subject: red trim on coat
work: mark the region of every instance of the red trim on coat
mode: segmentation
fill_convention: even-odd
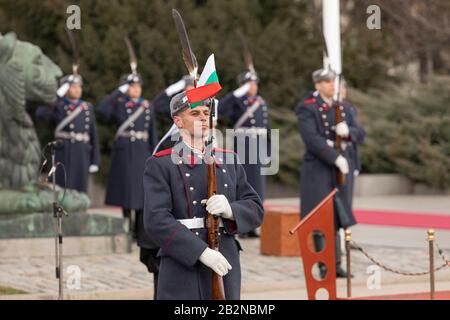
[[[170,149],[167,149],[157,152],[154,156],[159,158],[160,157],[166,156],[172,154],[173,149],[172,148],[168,148]]]

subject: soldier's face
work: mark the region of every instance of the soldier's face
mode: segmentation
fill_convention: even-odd
[[[137,99],[141,97],[142,89],[141,85],[138,83],[131,83],[129,87],[127,93],[129,97],[133,99]]]
[[[250,83],[250,88],[248,92],[248,96],[252,97],[257,95],[258,89],[258,85],[256,81],[252,81],[248,82]]]
[[[320,95],[326,98],[330,99],[334,96],[335,90],[335,84],[334,79],[330,79],[332,80],[324,80],[319,82],[315,84],[315,88],[319,91]]]
[[[71,84],[67,93],[68,98],[74,100],[80,99],[82,95],[82,88],[80,84]]]
[[[173,117],[174,122],[179,129],[183,129],[180,131],[187,133],[194,138],[202,138],[206,137],[208,132],[209,126],[209,120],[210,110],[208,106],[199,106],[192,109],[190,108],[184,110],[177,115]]]

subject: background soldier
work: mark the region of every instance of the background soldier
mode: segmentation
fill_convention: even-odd
[[[60,162],[64,165],[67,176],[67,181],[65,181],[64,170],[56,170],[56,183],[60,186],[86,193],[88,185],[88,174],[99,171],[100,157],[98,139],[93,106],[89,103],[81,99],[82,93],[82,76],[71,74],[62,78],[60,87],[57,91],[57,98],[54,104],[50,106],[41,106],[36,111],[36,117],[50,125],[56,127],[54,133],[56,142],[55,158],[56,162]]]
[[[154,111],[149,102],[141,97],[143,80],[139,74],[130,74],[122,77],[119,88],[104,98],[98,106],[98,110],[106,121],[114,123],[117,129],[113,146],[109,171],[105,204],[122,207],[124,217],[129,220],[132,236],[137,239],[137,243],[140,247],[140,259],[154,275],[155,293],[158,279],[159,259],[156,255],[158,249],[146,234],[143,228],[143,217],[144,197],[142,181],[146,159],[151,155],[157,141],[156,137],[155,118]],[[132,210],[136,214],[133,220]]]
[[[351,116],[348,106],[341,106],[339,111],[344,121],[335,126],[335,109],[333,105],[333,98],[335,90],[335,73],[328,69],[321,69],[313,72],[313,81],[317,91],[310,95],[299,104],[296,109],[299,125],[300,133],[306,148],[301,173],[301,217],[304,218],[333,188],[338,187],[339,191],[335,198],[335,226],[336,234],[335,238],[336,252],[336,277],[345,277],[346,273],[341,266],[341,251],[339,229],[348,227],[356,223],[351,210],[351,196],[353,177],[354,165],[350,158],[350,147],[358,138],[359,129]],[[335,150],[334,143],[336,134],[343,138],[342,150]],[[345,175],[345,185],[337,185],[337,169]],[[317,250],[324,246],[323,238],[315,237],[315,243]],[[325,276],[325,270],[321,269],[321,275]]]
[[[202,161],[205,155],[205,137],[207,136],[210,107],[210,98],[195,107],[190,106],[186,98],[186,93],[182,92],[173,98],[170,105],[173,121],[180,130],[181,139],[174,148],[161,151],[147,161],[144,178],[145,198],[145,211],[144,222],[146,230],[160,247],[161,265],[158,292],[158,299],[211,299],[211,271],[223,276],[226,299],[239,299],[241,279],[239,256],[240,245],[234,237],[236,233],[244,233],[254,229],[261,224],[263,215],[262,201],[246,180],[243,168],[237,161],[237,157],[233,152],[220,149],[215,149],[215,158],[217,162],[217,194],[208,199],[205,208],[202,204],[207,197],[207,164]],[[220,236],[220,252],[208,248],[207,239],[208,230],[205,225],[207,210],[212,214],[221,216],[222,226]],[[225,158],[231,158],[233,163],[224,163]]]
[[[270,157],[270,139],[268,117],[268,106],[264,99],[258,95],[258,85],[259,79],[256,73],[248,71],[241,74],[237,77],[237,82],[240,87],[220,100],[219,107],[219,115],[235,129],[234,152],[241,150],[245,152],[245,157],[240,155],[247,178],[250,184],[255,190],[264,202],[266,177],[261,174],[261,165],[268,162],[266,157]],[[256,230],[252,230],[247,233],[240,236],[244,237],[258,237]]]

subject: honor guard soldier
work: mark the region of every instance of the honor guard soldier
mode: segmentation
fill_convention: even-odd
[[[162,150],[147,160],[144,178],[145,202],[144,223],[147,233],[161,249],[158,254],[161,258],[157,299],[212,299],[212,271],[222,276],[226,299],[240,299],[241,274],[239,256],[240,246],[234,236],[239,233],[245,233],[255,229],[261,224],[263,216],[263,208],[261,200],[247,180],[243,166],[238,161],[237,156],[232,150],[214,149],[217,184],[217,193],[208,199],[208,181],[205,145],[205,139],[209,131],[208,123],[215,93],[199,101],[189,100],[189,93],[194,90],[203,90],[199,87],[173,96],[170,105],[171,115],[174,123],[180,131],[180,139],[173,148]],[[221,224],[219,235],[219,251],[210,249],[207,242],[208,232],[206,222],[207,212],[220,217]]]
[[[317,91],[309,95],[298,105],[296,109],[301,137],[306,147],[301,170],[300,194],[301,218],[303,218],[336,187],[340,190],[336,195],[334,205],[335,217],[336,277],[345,277],[346,273],[341,266],[341,251],[339,229],[350,227],[356,223],[352,212],[351,201],[351,193],[353,186],[353,175],[354,165],[350,158],[350,150],[352,146],[359,138],[359,128],[351,116],[348,106],[342,104],[339,108],[343,121],[335,125],[336,110],[333,104],[333,98],[335,91],[335,82],[336,74],[330,69],[321,69],[314,72],[312,77]],[[345,175],[345,184],[339,185],[337,181],[337,169]],[[341,150],[336,150],[334,145],[337,134],[343,139],[341,143]],[[315,244],[318,250],[323,247],[323,238],[315,237]],[[322,277],[326,270],[321,270]]]
[[[154,275],[154,282],[156,286],[159,260],[156,256],[157,248],[148,238],[143,228],[143,219],[144,195],[142,181],[146,159],[151,155],[156,143],[155,113],[152,107],[148,101],[141,96],[143,81],[140,75],[131,73],[122,77],[119,88],[103,99],[98,106],[98,111],[106,121],[114,124],[117,129],[112,149],[108,178],[105,204],[122,207],[123,214],[130,222],[131,231],[141,249],[141,260]],[[132,211],[136,212],[133,218]]]
[[[234,150],[240,157],[250,185],[254,188],[264,202],[266,177],[261,174],[262,165],[267,164],[270,156],[270,130],[268,118],[268,106],[264,99],[258,95],[258,87],[259,79],[257,73],[248,71],[241,74],[237,77],[237,82],[240,87],[220,100],[219,107],[219,115],[234,128]],[[248,233],[240,235],[243,237],[258,237],[256,230],[252,230]],[[245,155],[238,154],[245,151]]]
[[[54,136],[56,141],[55,150],[55,161],[63,164],[65,169],[66,177],[63,170],[56,170],[56,183],[60,186],[86,193],[88,186],[88,179],[89,173],[94,173],[99,170],[100,160],[99,145],[93,106],[89,103],[81,99],[82,93],[82,77],[77,74],[72,74],[66,76],[61,79],[61,85],[57,91],[57,100],[50,106],[42,106],[37,109],[36,114],[37,118],[55,127]]]

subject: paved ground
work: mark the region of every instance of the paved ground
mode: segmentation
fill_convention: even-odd
[[[71,276],[67,273],[67,266],[78,266],[81,271],[80,289],[66,289],[66,298],[79,299],[150,299],[152,295],[152,277],[138,260],[138,251],[136,246],[131,254],[122,254],[98,256],[75,256],[65,257],[66,280]],[[295,257],[276,257],[259,255],[259,239],[240,239],[244,250],[241,256],[243,272],[242,299],[307,299],[301,260]],[[428,256],[426,238],[426,230],[422,229],[359,225],[353,229],[354,239],[365,247],[369,253],[386,264],[404,271],[415,272],[426,271],[428,267]],[[20,296],[25,299],[48,299],[55,298],[57,294],[57,281],[54,277],[54,257],[18,257],[0,260],[0,285],[6,285],[27,291],[29,295]],[[375,278],[367,273],[370,262],[359,251],[352,251],[352,267],[355,277],[353,281],[353,296],[362,296],[424,291],[429,289],[428,276],[408,277],[394,274],[383,271],[379,273],[380,285],[378,289],[368,289],[367,281]],[[356,208],[371,209],[410,210],[432,212],[450,215],[450,197],[430,197],[416,199],[416,197],[395,197],[367,199],[356,199]],[[436,290],[450,290],[450,267],[436,273]],[[450,257],[450,231],[442,231],[437,232],[437,238],[446,255]],[[338,280],[338,295],[345,297],[345,280]],[[269,202],[278,203],[294,203],[298,199],[285,199]],[[442,260],[436,256],[436,265],[441,264]],[[10,296],[0,296],[0,299],[13,298]]]

